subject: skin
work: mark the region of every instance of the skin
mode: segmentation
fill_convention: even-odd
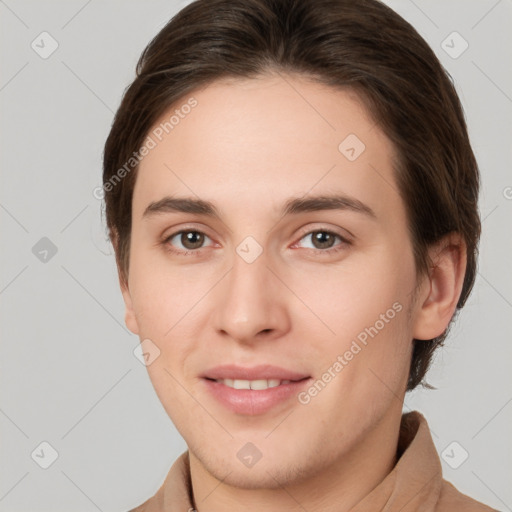
[[[444,332],[453,314],[465,271],[465,246],[455,234],[430,249],[434,264],[428,276],[417,277],[404,205],[397,191],[393,170],[393,145],[368,114],[354,92],[333,89],[294,75],[268,74],[255,79],[217,81],[190,94],[199,103],[141,162],[134,191],[130,264],[126,281],[120,272],[128,328],[142,340],[150,339],[162,353],[147,369],[164,408],[189,447],[192,484],[196,509],[202,512],[280,510],[347,511],[381,482],[393,467],[412,348],[412,339],[430,339]],[[250,366],[267,363],[302,372],[318,380],[365,328],[373,325],[396,302],[403,307],[307,405],[293,398],[262,415],[248,416],[229,411],[208,393],[200,375],[213,366],[228,363]],[[281,216],[282,205],[289,198],[335,193],[351,196],[373,209],[376,218],[351,210],[325,210]],[[199,198],[213,202],[221,214],[221,220],[195,214],[169,211],[144,216],[147,206],[167,196]],[[349,134],[355,134],[367,147],[355,161],[349,161],[337,148]],[[235,250],[247,236],[252,236],[264,251],[253,263],[247,263]],[[250,469],[240,462],[236,453],[249,441],[261,451],[263,457]],[[205,234],[204,241],[192,243],[175,233],[187,229]],[[316,230],[345,237],[349,244],[335,236],[322,246],[310,234]],[[168,119],[178,104],[161,118]]]

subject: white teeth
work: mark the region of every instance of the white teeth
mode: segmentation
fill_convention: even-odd
[[[262,390],[266,389],[270,387],[274,387],[279,386],[280,382],[280,380],[272,379],[268,380],[262,379],[264,380],[258,380],[250,381],[250,388],[254,390]],[[247,382],[249,381],[245,381],[243,382]]]
[[[218,379],[217,382],[222,383],[227,386],[236,389],[241,389],[264,390],[270,388],[279,386],[281,384],[287,384],[291,382],[290,380],[268,379],[255,380],[249,381],[250,380],[228,379]]]
[[[250,381],[242,380],[236,380],[236,378],[233,382],[233,388],[238,389],[250,389]]]

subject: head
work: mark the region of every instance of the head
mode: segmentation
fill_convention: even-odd
[[[391,408],[398,410],[397,397],[423,383],[434,351],[444,340],[456,310],[462,308],[474,284],[480,224],[477,208],[479,177],[460,102],[450,78],[428,45],[406,21],[377,0],[198,0],[179,12],[146,47],[138,63],[136,80],[126,90],[105,146],[103,175],[107,222],[117,261],[129,328],[143,340],[150,338],[162,355],[147,369],[162,403],[187,442],[213,460],[213,451],[207,454],[192,430],[210,427],[196,400],[204,400],[201,375],[211,366],[230,362],[248,366],[265,362],[305,372],[316,381],[331,367],[331,378],[321,393],[306,392],[298,414],[338,422],[333,436],[344,434],[348,448]],[[327,435],[317,428],[314,436],[302,422],[303,432],[290,425],[290,437],[322,440]],[[344,196],[339,209],[328,206],[310,198]],[[182,201],[178,212],[168,199],[186,197],[204,201],[193,206]],[[238,416],[232,420],[247,433],[255,425]],[[339,354],[348,356],[339,371],[333,368]],[[340,402],[352,418],[333,411]],[[230,423],[220,407],[217,417],[222,424]],[[285,202],[294,196],[298,200],[284,213]],[[218,216],[208,215],[213,204]]]

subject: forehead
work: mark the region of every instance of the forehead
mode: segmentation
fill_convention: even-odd
[[[163,114],[148,133],[156,145],[140,163],[136,185],[134,209],[140,210],[150,202],[159,200],[165,194],[195,195],[207,200],[227,202],[242,209],[279,201],[279,195],[285,196],[337,191],[362,196],[378,208],[385,198],[396,200],[397,192],[394,182],[393,163],[394,150],[392,144],[376,124],[355,91],[336,89],[301,77],[279,73],[251,79],[229,79],[217,81],[182,98]],[[194,108],[184,107],[194,103]]]

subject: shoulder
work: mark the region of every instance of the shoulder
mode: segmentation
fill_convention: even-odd
[[[160,508],[155,508],[154,503],[154,498],[150,498],[135,508],[131,509],[126,512],[155,512],[161,510]]]
[[[443,479],[438,504],[437,502],[436,512],[454,512],[458,511],[471,512],[497,512],[496,510],[458,491],[454,485]]]
[[[126,512],[159,512],[164,510],[164,504],[162,488],[160,488],[157,493],[153,496],[149,498],[141,504],[134,508]]]
[[[131,509],[128,511],[126,512],[148,512],[149,509],[147,507],[151,499],[151,498],[149,499],[135,508]]]
[[[187,509],[193,510],[190,506],[191,485],[189,468],[188,449],[176,459],[158,490],[154,495],[128,512],[161,512],[169,510],[180,510],[187,512]]]

